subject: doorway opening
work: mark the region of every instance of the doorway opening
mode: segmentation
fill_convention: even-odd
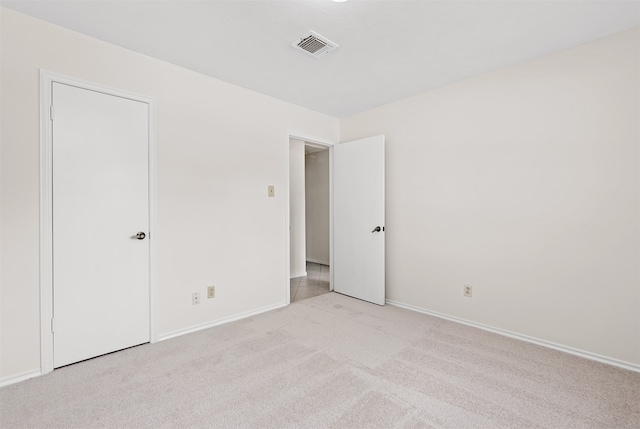
[[[290,159],[289,181],[290,235],[290,267],[289,271],[290,283],[290,302],[294,302],[331,292],[330,246],[330,151],[328,146],[290,137],[289,147]]]
[[[306,144],[329,148],[329,290],[383,306],[386,300],[385,281],[385,135],[372,136],[338,144],[308,139],[295,134],[288,134],[287,154],[285,244],[285,272],[289,279],[307,275],[306,234],[306,216],[296,215],[295,210],[306,211],[306,199],[298,197],[297,204],[295,193],[302,194],[305,188],[301,185],[307,177],[303,167]],[[292,286],[289,280],[284,286],[286,303],[291,303]],[[299,263],[296,268],[295,261],[296,256]]]

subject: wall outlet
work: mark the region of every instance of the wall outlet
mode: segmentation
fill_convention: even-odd
[[[192,292],[192,305],[195,305],[200,303],[200,297],[198,292],[194,292],[193,294]]]
[[[209,286],[207,289],[207,297],[208,299],[215,298],[215,286]]]
[[[464,284],[463,293],[464,296],[467,297],[472,297],[472,285],[468,284]]]

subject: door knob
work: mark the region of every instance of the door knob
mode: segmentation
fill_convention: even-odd
[[[379,226],[378,226],[374,228],[372,232],[372,233],[379,232],[381,231],[381,227]]]
[[[137,238],[139,240],[143,240],[146,236],[147,235],[143,232],[138,232],[133,238]]]

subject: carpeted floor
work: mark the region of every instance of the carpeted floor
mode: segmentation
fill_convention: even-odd
[[[155,344],[144,345],[56,370],[51,374],[0,389],[0,428],[186,428],[190,427],[277,428],[554,428],[640,428],[640,374],[391,306],[380,307],[333,293],[329,293],[251,318]]]

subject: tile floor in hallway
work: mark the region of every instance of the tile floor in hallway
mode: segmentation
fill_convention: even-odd
[[[307,276],[294,278],[290,279],[291,297],[291,303],[313,297],[330,292],[329,287],[329,266],[308,262],[306,265]]]

